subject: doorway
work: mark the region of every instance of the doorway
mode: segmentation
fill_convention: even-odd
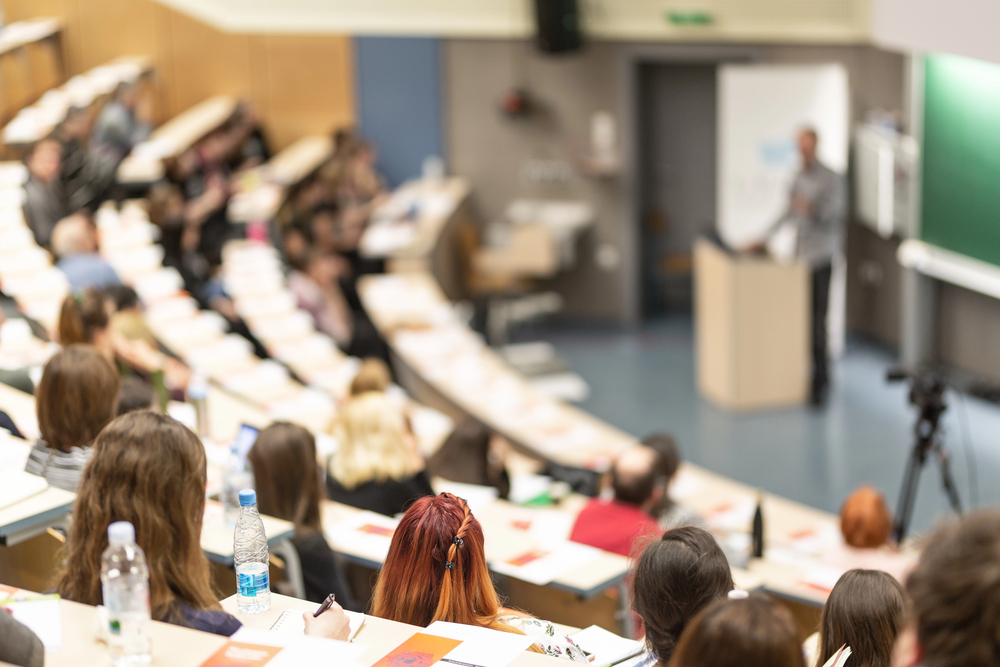
[[[642,63],[638,73],[638,97],[639,239],[643,319],[691,312],[693,295],[691,253],[696,237],[714,234],[716,214],[716,65],[712,63]]]

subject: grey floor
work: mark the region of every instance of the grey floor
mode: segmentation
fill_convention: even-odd
[[[862,483],[872,484],[884,492],[891,506],[895,508],[906,460],[912,447],[912,427],[917,411],[907,403],[907,388],[901,384],[888,385],[883,377],[895,359],[889,351],[852,339],[834,369],[834,383],[828,404],[824,409],[798,408],[748,415],[734,415],[718,409],[700,398],[695,391],[692,326],[689,318],[673,318],[650,323],[637,332],[604,331],[571,327],[546,328],[539,337],[552,342],[570,367],[590,383],[591,395],[580,407],[638,437],[656,430],[670,431],[678,439],[686,459],[732,478],[833,513],[849,492]],[[952,467],[963,503],[970,506],[970,462],[975,461],[979,505],[1000,504],[1000,407],[949,390],[946,396],[949,408],[943,419],[944,441],[951,453]],[[948,509],[936,464],[929,461],[921,478],[912,528],[924,532]]]

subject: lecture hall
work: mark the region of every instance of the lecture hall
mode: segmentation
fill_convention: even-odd
[[[1000,81],[1000,4],[984,0],[6,0],[0,4],[0,666],[220,667],[556,667],[567,660],[599,667],[995,667],[1000,664]]]

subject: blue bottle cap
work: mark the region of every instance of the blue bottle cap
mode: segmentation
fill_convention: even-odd
[[[239,492],[239,501],[241,507],[248,506],[252,506],[256,504],[256,494],[254,489],[244,489]]]

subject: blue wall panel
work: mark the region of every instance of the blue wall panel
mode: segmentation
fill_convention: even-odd
[[[355,41],[356,48],[358,123],[361,134],[375,143],[379,150],[379,166],[391,187],[419,175],[423,159],[429,155],[443,155],[443,134],[439,41],[434,38],[359,37]]]

